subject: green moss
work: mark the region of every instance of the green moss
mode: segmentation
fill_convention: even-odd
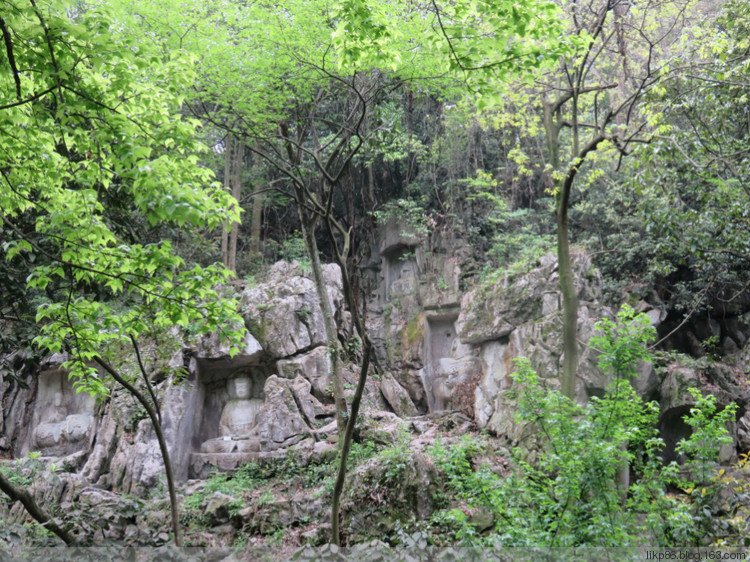
[[[263,345],[267,339],[267,333],[268,329],[266,324],[265,319],[261,318],[259,321],[253,318],[245,318],[245,327],[255,339]]]
[[[405,343],[407,348],[411,348],[423,339],[424,335],[424,316],[421,314],[417,314],[406,326],[404,334],[405,334]]]

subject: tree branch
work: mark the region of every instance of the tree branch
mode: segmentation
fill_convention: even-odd
[[[39,506],[31,495],[26,491],[13,485],[1,470],[0,472],[0,490],[8,496],[11,500],[20,502],[28,513],[41,525],[59,537],[68,546],[76,546],[77,540],[66,530],[57,525],[53,519]]]

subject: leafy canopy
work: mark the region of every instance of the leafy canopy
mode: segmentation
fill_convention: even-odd
[[[185,92],[195,78],[191,58],[181,51],[165,60],[154,49],[114,33],[111,16],[104,7],[78,12],[68,3],[40,2],[9,5],[2,22],[10,40],[5,49],[14,64],[0,66],[0,206],[4,223],[15,235],[2,246],[9,261],[33,254],[40,257],[28,278],[28,288],[46,295],[37,310],[37,321],[43,324],[35,343],[51,352],[70,351],[72,358],[67,367],[83,389],[103,395],[107,390],[89,363],[116,343],[145,334],[148,329],[165,330],[176,325],[202,333],[218,328],[236,344],[243,334],[233,299],[221,296],[216,287],[230,275],[224,267],[190,265],[177,255],[168,240],[152,244],[127,243],[109,221],[102,199],[113,192],[125,197],[150,223],[212,229],[228,218],[238,220],[231,198],[214,183],[212,172],[198,164],[198,153],[207,149],[195,141],[198,122],[180,117],[178,112]],[[16,226],[22,220],[32,220],[35,232],[31,235]]]

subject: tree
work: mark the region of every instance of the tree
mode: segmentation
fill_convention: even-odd
[[[676,38],[688,5],[680,2],[658,6],[630,6],[623,2],[599,1],[594,0],[583,5],[573,4],[569,7],[575,35],[587,37],[584,46],[573,57],[562,59],[558,70],[538,80],[535,95],[541,97],[539,109],[547,147],[547,172],[552,180],[557,202],[557,246],[561,292],[563,297],[563,371],[561,376],[562,392],[569,397],[574,397],[578,350],[577,331],[578,309],[577,290],[574,286],[569,237],[569,213],[573,188],[578,174],[585,161],[604,147],[612,147],[621,157],[630,153],[634,142],[644,142],[650,132],[647,128],[647,118],[637,112],[637,104],[662,79],[667,68],[663,58]],[[569,137],[563,134],[568,129]]]
[[[337,218],[337,202],[341,197],[340,185],[363,143],[363,124],[367,119],[370,105],[388,83],[379,73],[337,73],[329,43],[320,39],[320,29],[330,29],[326,2],[287,3],[284,7],[252,6],[223,6],[220,11],[213,2],[191,6],[202,18],[176,18],[185,30],[172,32],[171,19],[163,7],[145,1],[130,4],[124,10],[164,33],[157,34],[157,43],[173,44],[177,39],[200,56],[200,75],[194,91],[193,107],[196,115],[235,138],[242,139],[250,151],[272,171],[274,188],[295,202],[324,322],[329,356],[332,364],[333,390],[341,453],[341,461],[332,504],[333,540],[339,543],[338,506],[346,471],[347,456],[369,367],[371,346],[361,317],[354,273],[350,273],[353,225]],[[332,248],[332,253],[341,270],[345,297],[361,349],[360,373],[350,412],[345,399],[343,373],[345,353],[339,337],[335,316],[323,275],[317,233],[320,226],[324,229]],[[238,167],[227,164],[224,178],[231,178]],[[183,11],[184,6],[173,4],[168,9]]]
[[[130,241],[109,215],[103,201],[115,194],[128,200],[152,225],[165,224],[187,229],[210,229],[238,219],[232,199],[213,183],[211,171],[196,164],[201,146],[195,141],[197,122],[178,117],[183,93],[194,77],[185,52],[164,60],[154,50],[111,33],[111,16],[105,8],[82,11],[57,3],[30,0],[26,2],[3,1],[1,25],[8,64],[0,67],[0,146],[0,203],[4,228],[14,234],[2,247],[7,260],[25,259],[30,272],[26,289],[37,294],[36,319],[41,328],[35,345],[52,352],[68,351],[70,359],[63,365],[79,390],[106,397],[112,379],[132,393],[148,412],[162,452],[172,507],[172,521],[176,544],[181,544],[174,480],[160,420],[159,403],[139,354],[138,341],[175,326],[189,328],[194,337],[219,329],[235,353],[244,332],[232,296],[220,294],[219,285],[228,278],[229,270],[219,265],[189,265],[175,253],[169,240],[146,245]],[[128,347],[140,366],[140,377],[127,375],[116,367],[117,353]]]
[[[573,2],[564,4],[568,43],[573,48],[561,53],[554,66],[544,68],[532,79],[528,73],[512,76],[503,86],[486,76],[485,70],[493,69],[472,51],[473,41],[457,43],[452,40],[453,27],[441,25],[452,52],[455,67],[468,74],[469,83],[476,83],[480,94],[478,106],[485,109],[485,122],[512,123],[520,126],[520,135],[529,138],[543,136],[545,149],[532,159],[526,154],[518,157],[538,164],[529,164],[527,172],[541,175],[556,200],[556,224],[560,287],[563,299],[563,361],[561,377],[562,393],[569,397],[574,397],[578,354],[577,328],[578,300],[573,278],[569,217],[577,179],[585,164],[594,161],[592,174],[604,173],[603,162],[618,161],[632,152],[634,143],[648,142],[652,134],[650,115],[638,111],[639,102],[663,80],[669,69],[667,59],[687,16],[690,3],[680,1],[632,6],[624,2],[605,0],[591,0],[584,3]],[[501,97],[488,98],[487,92],[501,91]]]
[[[648,110],[653,117],[656,133],[649,144],[640,151],[631,171],[631,185],[639,202],[637,218],[647,227],[643,236],[648,243],[648,272],[655,277],[661,292],[669,294],[671,307],[683,315],[670,327],[677,331],[695,314],[717,314],[732,316],[744,310],[748,303],[750,244],[748,236],[748,206],[750,202],[750,163],[748,145],[750,126],[746,118],[750,79],[747,32],[750,25],[750,6],[746,0],[734,0],[723,5],[720,13],[705,25],[686,34],[674,58],[672,78],[649,99]]]

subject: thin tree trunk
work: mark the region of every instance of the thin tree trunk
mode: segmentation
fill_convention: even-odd
[[[558,246],[558,262],[561,292],[563,299],[563,370],[561,384],[561,390],[566,397],[574,398],[575,390],[575,383],[578,360],[577,327],[578,313],[578,297],[574,282],[570,252],[568,214],[570,196],[575,178],[587,155],[596,150],[599,144],[607,138],[602,134],[592,139],[579,153],[568,169],[558,195],[557,224]]]
[[[145,409],[150,419],[159,444],[160,449],[165,468],[165,472],[170,500],[172,527],[174,535],[175,545],[179,547],[183,546],[182,535],[179,522],[178,505],[174,475],[169,455],[168,449],[156,408],[134,385],[125,379],[111,366],[107,362],[100,358],[95,358],[94,361],[98,364],[118,382],[122,386],[132,394]]]
[[[238,138],[235,142],[234,167],[232,177],[232,195],[237,201],[238,206],[241,195],[242,175],[243,168],[244,146]],[[231,271],[236,274],[236,262],[239,222],[232,222],[229,238],[229,246],[227,268]]]
[[[374,184],[375,186],[374,178],[373,163],[371,162],[367,165],[368,187],[369,209],[375,209],[375,191]]]
[[[227,136],[225,143],[225,158],[223,184],[225,192],[230,192],[231,157],[232,158],[232,136]],[[226,267],[228,264],[228,241],[229,227],[226,221],[222,224],[221,245],[222,264]]]
[[[353,438],[353,432],[355,427],[368,373],[372,346],[369,340],[365,336],[363,346],[363,357],[358,384],[352,401],[351,414],[348,420],[344,437],[340,442],[340,461],[332,499],[332,539],[336,545],[341,546],[339,513],[340,507],[340,501],[347,471],[347,462]]]
[[[578,359],[577,336],[578,299],[574,284],[570,252],[568,213],[569,199],[574,175],[569,176],[562,182],[553,180],[558,187],[557,204],[557,241],[558,269],[563,303],[563,367],[561,377],[561,391],[566,397],[573,398],[575,390],[575,381]],[[552,110],[552,104],[545,102],[543,119],[551,166],[556,172],[560,167],[559,140],[559,128]]]
[[[39,506],[31,495],[27,491],[17,487],[10,482],[2,472],[0,472],[0,490],[8,496],[13,501],[19,501],[30,515],[41,525],[59,537],[68,546],[75,546],[77,543],[76,539],[66,530],[57,525],[53,519]]]
[[[344,391],[341,355],[341,348],[333,312],[324,281],[315,234],[315,227],[316,219],[307,218],[300,202],[299,206],[303,235],[308,253],[310,258],[313,277],[322,312],[328,347],[328,353],[332,366],[333,390],[339,439],[338,443],[340,448],[343,441],[342,437],[346,429],[347,409]]]
[[[332,523],[332,541],[339,546],[341,542],[340,531],[340,501],[346,476],[348,459],[359,410],[367,379],[372,351],[372,344],[367,334],[364,316],[360,313],[354,287],[347,265],[347,253],[351,243],[348,232],[341,233],[344,239],[343,245],[344,251],[339,253],[331,218],[327,217],[326,225],[331,243],[334,247],[334,257],[341,271],[343,291],[346,303],[351,315],[353,325],[362,343],[363,352],[359,378],[352,402],[351,414],[347,422],[346,430],[341,448],[341,452],[337,477],[333,490],[331,519]]]
[[[564,395],[570,398],[574,398],[575,388],[575,382],[578,359],[577,332],[578,304],[577,293],[574,284],[571,259],[568,226],[568,203],[570,189],[563,188],[559,198],[557,218],[558,258],[559,275],[563,304],[563,368],[561,382],[561,390]]]
[[[249,251],[251,255],[256,256],[260,255],[260,248],[262,229],[262,219],[264,200],[264,196],[256,186],[254,189],[255,192],[252,198],[252,207],[251,230],[249,246]]]

